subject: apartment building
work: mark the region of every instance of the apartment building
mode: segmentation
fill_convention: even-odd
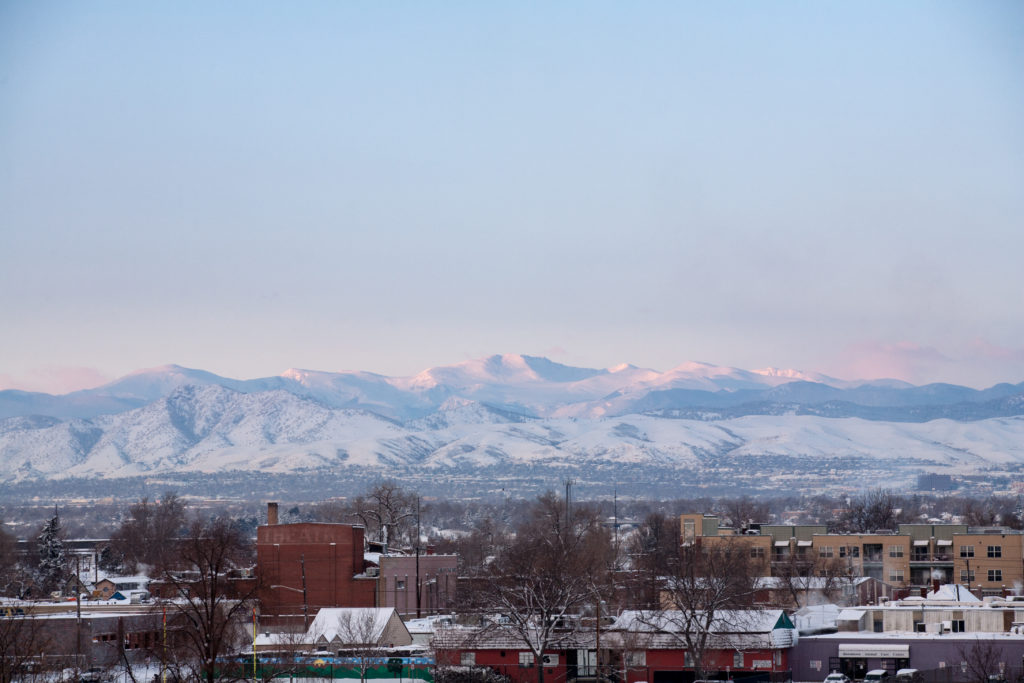
[[[752,559],[764,575],[782,575],[796,564],[815,575],[840,575],[869,577],[894,587],[906,589],[928,587],[934,581],[960,583],[982,597],[1022,592],[1024,586],[1024,533],[1000,527],[970,527],[960,524],[901,524],[896,531],[859,534],[828,533],[824,525],[778,525],[756,524],[744,529],[722,528],[717,517],[703,514],[680,515],[681,537],[684,544],[698,542],[705,543],[739,542],[749,547]]]

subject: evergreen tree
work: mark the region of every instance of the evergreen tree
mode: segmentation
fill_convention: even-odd
[[[55,512],[54,516],[44,524],[38,538],[39,562],[37,569],[36,585],[38,589],[37,593],[47,594],[60,588],[67,575],[67,554],[62,535],[59,515]]]

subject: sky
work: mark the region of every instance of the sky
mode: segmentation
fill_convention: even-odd
[[[694,360],[749,369],[771,366],[821,372],[845,379],[893,377],[919,383],[946,381],[979,387],[1024,380],[1024,8],[1020,2],[354,2],[43,2],[0,2],[0,387],[59,393],[103,383],[137,369],[174,363],[240,379],[276,375],[289,368],[402,374],[497,353],[525,353],[587,368],[632,364],[663,370]]]

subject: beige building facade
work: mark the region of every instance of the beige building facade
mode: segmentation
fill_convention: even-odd
[[[798,565],[813,575],[841,575],[873,578],[895,588],[927,588],[936,583],[960,583],[980,596],[1024,594],[1024,533],[1004,528],[977,528],[959,524],[902,524],[895,533],[845,534],[828,533],[825,525],[756,525],[739,530],[721,526],[717,517],[704,514],[684,514],[679,517],[682,543],[737,543],[746,545],[763,575],[781,575]]]

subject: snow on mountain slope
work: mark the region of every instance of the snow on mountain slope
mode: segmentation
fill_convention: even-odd
[[[216,472],[230,470],[277,472],[355,467],[427,472],[444,470],[474,472],[483,467],[511,468],[542,467],[595,471],[612,466],[636,466],[655,473],[710,467],[720,458],[747,463],[753,472],[776,457],[821,462],[842,458],[863,459],[892,467],[918,463],[922,468],[981,471],[990,466],[1024,464],[1024,417],[1013,417],[964,422],[938,420],[922,423],[894,423],[848,418],[757,415],[718,421],[671,419],[642,415],[595,418],[528,418],[465,399],[449,399],[438,413],[402,426],[368,412],[327,407],[323,403],[279,390],[243,394],[217,385],[179,387],[168,396],[139,409],[89,420],[62,421],[46,417],[0,419],[0,480],[69,476],[112,477],[161,472]]]

